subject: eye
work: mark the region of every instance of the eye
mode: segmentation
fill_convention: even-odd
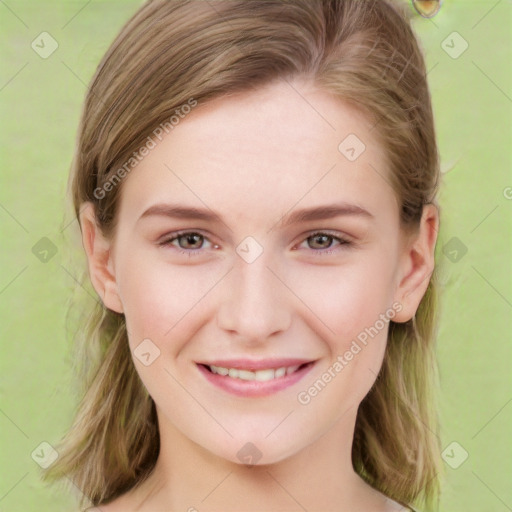
[[[342,246],[350,247],[351,243],[348,239],[341,236],[332,234],[325,232],[315,232],[308,236],[304,242],[307,243],[309,249],[314,249],[312,250],[320,255],[332,254],[342,249]]]
[[[170,247],[182,254],[189,256],[199,255],[204,253],[204,245],[207,240],[211,245],[210,249],[216,249],[220,246],[211,243],[205,235],[194,231],[186,231],[169,234],[157,243],[163,247]],[[351,242],[347,239],[341,236],[322,231],[313,233],[306,238],[303,243],[307,243],[308,249],[312,249],[315,254],[322,255],[327,255],[341,250],[341,246],[350,246]]]
[[[169,247],[173,248],[182,254],[185,254],[189,256],[197,255],[201,253],[203,248],[204,242],[208,239],[200,233],[196,232],[177,232],[179,233],[174,233],[166,237],[157,244],[160,246]],[[212,248],[217,248],[218,246],[212,244]]]

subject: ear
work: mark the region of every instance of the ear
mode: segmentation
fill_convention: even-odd
[[[406,322],[414,316],[426,291],[435,266],[434,255],[439,226],[439,213],[437,207],[432,204],[424,205],[419,227],[414,234],[408,235],[404,243],[404,251],[399,270],[399,277],[394,299],[402,305],[401,311],[396,314],[392,321],[400,323]]]
[[[112,246],[110,241],[106,239],[97,224],[94,205],[90,202],[85,202],[80,209],[80,223],[82,234],[82,242],[87,256],[90,279],[95,289],[105,306],[105,307],[118,313],[123,313],[123,308],[122,303],[118,294],[117,286],[112,259]]]

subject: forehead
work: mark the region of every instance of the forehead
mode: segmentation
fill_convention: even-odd
[[[276,218],[295,206],[302,207],[336,201],[343,201],[375,208],[397,209],[395,196],[389,184],[384,151],[374,140],[371,122],[358,110],[326,92],[301,82],[287,82],[283,80],[254,91],[222,97],[196,107],[187,115],[161,140],[154,139],[156,145],[124,180],[119,212],[121,217],[134,221],[150,204],[181,201],[194,206],[204,207],[254,223]]]

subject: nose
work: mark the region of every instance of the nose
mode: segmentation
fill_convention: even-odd
[[[287,330],[290,326],[292,314],[290,298],[284,285],[277,277],[271,261],[264,251],[254,262],[248,263],[241,258],[237,257],[233,269],[228,275],[224,283],[217,315],[217,324],[219,328],[239,337],[240,341],[250,345],[258,344],[266,341],[271,336]]]

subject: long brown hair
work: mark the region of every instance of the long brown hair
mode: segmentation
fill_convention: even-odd
[[[401,207],[401,222],[404,229],[417,228],[424,204],[435,202],[439,171],[438,153],[424,59],[411,25],[410,12],[402,3],[389,0],[152,0],[143,5],[121,30],[99,65],[87,92],[69,184],[77,218],[83,202],[94,203],[98,224],[107,237],[113,233],[126,164],[161,125],[171,131],[170,119],[178,109],[192,101],[202,104],[215,97],[259,87],[276,80],[302,76],[360,109],[372,121],[375,134],[386,151],[391,182]],[[95,506],[112,500],[144,480],[153,469],[159,453],[159,436],[155,406],[138,376],[130,355],[124,316],[95,303],[77,341],[83,372],[83,395],[73,424],[58,448],[59,458],[44,474],[45,481],[68,477]],[[434,273],[414,319],[406,323],[391,323],[383,366],[374,386],[359,407],[352,452],[354,469],[372,486],[398,501],[434,506],[438,488],[439,453],[436,410],[432,396],[435,386],[436,281]]]

